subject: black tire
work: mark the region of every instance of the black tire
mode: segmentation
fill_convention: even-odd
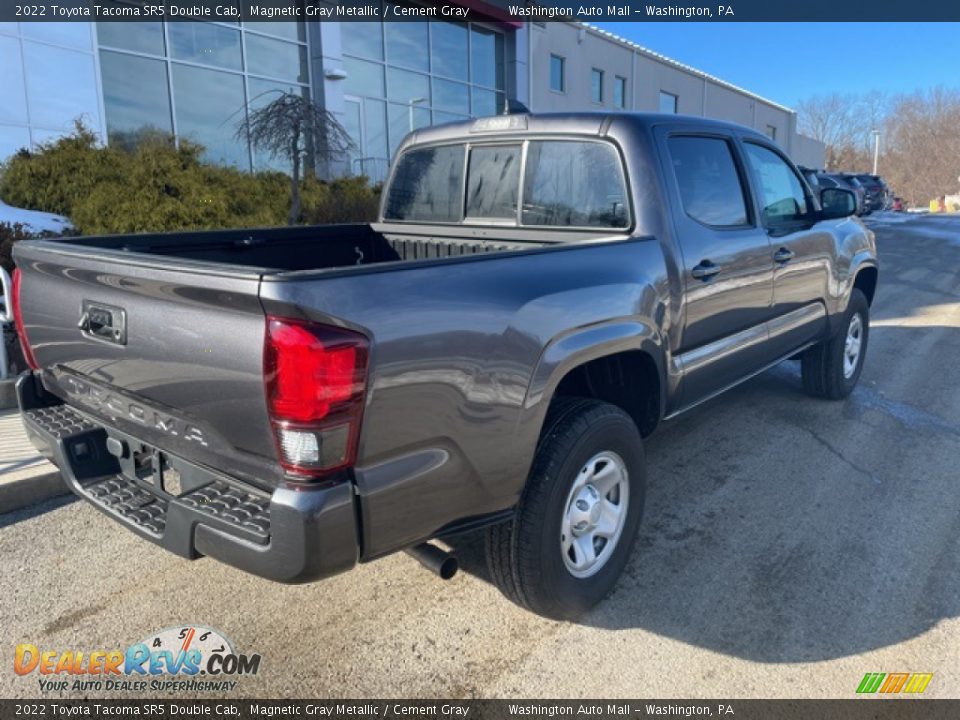
[[[801,361],[801,370],[803,385],[806,392],[812,396],[835,400],[843,399],[851,393],[859,380],[868,347],[869,331],[869,305],[865,296],[861,290],[854,287],[844,317],[836,334],[804,352]],[[845,374],[845,349],[848,331],[854,321],[855,316],[859,317],[861,330],[859,352],[851,375]]]
[[[512,520],[489,528],[486,537],[487,561],[492,580],[511,601],[540,615],[556,619],[573,619],[604,598],[614,586],[630,556],[643,510],[646,474],[641,436],[632,419],[618,407],[595,400],[561,398],[554,402],[545,424],[530,474]],[[620,533],[599,569],[588,577],[576,577],[567,566],[560,543],[563,518],[574,483],[587,463],[601,453],[612,453],[621,460],[627,476],[627,501]],[[604,554],[607,541],[600,537],[598,556]],[[603,469],[604,460],[595,466]]]

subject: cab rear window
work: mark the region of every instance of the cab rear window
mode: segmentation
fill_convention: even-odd
[[[414,149],[403,154],[399,159],[388,194],[385,209],[385,219],[421,222],[459,222],[461,218],[465,148],[462,144]]]
[[[572,140],[534,140],[523,143],[459,145],[413,148],[400,156],[387,193],[384,216],[386,220],[411,222],[466,223],[503,222],[525,226],[622,229],[629,226],[629,206],[624,172],[619,154],[609,142]]]

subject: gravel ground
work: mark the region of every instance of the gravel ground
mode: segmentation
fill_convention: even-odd
[[[550,623],[505,602],[487,579],[477,538],[458,540],[464,572],[445,584],[399,554],[320,584],[292,587],[270,584],[206,559],[190,564],[138,539],[83,503],[63,500],[0,517],[0,648],[7,657],[0,679],[0,697],[38,696],[37,676],[17,677],[10,671],[14,645],[25,641],[55,650],[123,647],[163,627],[195,623],[220,629],[241,652],[262,654],[261,673],[241,680],[234,696],[471,697],[851,697],[865,672],[934,672],[925,696],[960,697],[960,620],[960,501],[957,488],[960,453],[960,219],[884,216],[868,221],[878,234],[882,267],[866,365],[859,388],[846,403],[816,401],[801,394],[798,364],[788,362],[659,429],[648,441],[650,476],[646,513],[634,555],[615,593],[579,623]]]

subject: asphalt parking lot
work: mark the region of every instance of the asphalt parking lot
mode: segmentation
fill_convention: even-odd
[[[487,580],[480,543],[474,537],[457,540],[464,571],[447,584],[433,577],[404,555],[390,557],[321,584],[293,587],[271,584],[208,560],[188,563],[138,539],[83,503],[63,500],[0,517],[0,654],[0,697],[38,696],[36,676],[18,677],[10,669],[15,645],[26,642],[57,650],[124,647],[163,627],[197,623],[219,629],[243,652],[262,654],[261,672],[240,682],[234,696],[459,697],[851,697],[866,672],[934,672],[925,696],[960,697],[960,353],[960,218],[889,216],[869,221],[877,234],[882,265],[866,364],[858,390],[843,404],[812,400],[801,393],[798,364],[790,362],[663,426],[648,440],[649,486],[644,522],[634,556],[613,596],[577,623],[556,623],[534,617],[506,602]]]

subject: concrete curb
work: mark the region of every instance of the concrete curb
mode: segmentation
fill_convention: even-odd
[[[55,471],[28,477],[0,484],[0,514],[12,512],[71,492],[62,479],[59,472]]]

